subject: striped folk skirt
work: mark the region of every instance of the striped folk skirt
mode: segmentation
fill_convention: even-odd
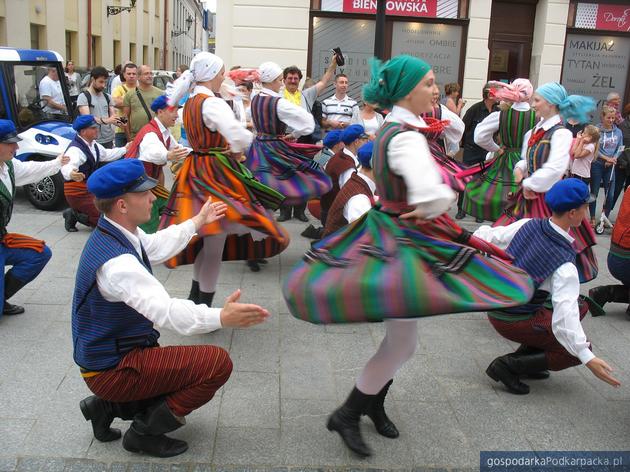
[[[164,209],[168,203],[169,192],[163,185],[159,184],[150,191],[156,196],[156,200],[153,203],[151,214],[151,219],[146,223],[140,225],[140,228],[148,234],[155,233],[159,228],[160,219]]]
[[[160,229],[165,228],[172,224],[182,223],[197,214],[210,196],[215,201],[223,201],[229,206],[224,218],[211,224],[203,226],[184,251],[164,263],[171,268],[186,264],[192,264],[203,243],[202,237],[228,233],[223,254],[223,260],[245,260],[271,257],[280,253],[288,246],[290,239],[289,235],[275,220],[255,197],[247,186],[230,167],[225,165],[211,154],[196,154],[188,157],[179,170],[166,206],[160,221]]]
[[[446,153],[438,142],[429,140],[428,142],[431,153],[438,167],[438,169],[442,177],[443,182],[451,187],[454,191],[459,192],[463,191],[468,183],[474,178],[471,174],[462,178],[459,174],[465,171],[467,167],[446,154]]]
[[[507,257],[500,249],[470,237],[449,218],[440,218],[419,226],[384,212],[378,205],[358,220],[314,244],[312,248],[292,270],[283,283],[283,296],[294,317],[313,323],[322,324],[381,321],[385,319],[402,319],[461,312],[484,311],[525,304],[530,300],[534,290],[532,281],[526,273],[496,256]]]
[[[496,221],[501,215],[508,202],[509,193],[516,194],[518,186],[515,182],[513,174],[514,167],[521,158],[520,150],[508,150],[500,155],[480,174],[466,186],[463,208],[467,214],[489,221]]]
[[[592,247],[596,244],[596,239],[595,234],[587,218],[584,218],[581,225],[576,228],[572,228],[569,233],[574,239],[573,247],[577,253],[576,260],[576,264],[579,275],[580,283],[584,283],[594,279],[598,273],[598,263]],[[516,194],[506,207],[503,213],[497,220],[493,226],[506,226],[522,218],[550,218],[552,213],[544,200],[544,194],[537,194],[538,198],[531,200],[525,199],[521,188]]]
[[[328,192],[332,187],[332,183],[329,177],[313,158],[322,147],[300,143],[290,143],[279,138],[263,138],[257,137],[252,144],[248,152],[246,165],[260,182],[276,190],[285,196],[284,205],[296,205],[305,203],[312,198],[316,198]]]

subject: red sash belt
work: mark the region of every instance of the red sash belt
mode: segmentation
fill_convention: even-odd
[[[10,248],[31,249],[41,253],[44,251],[45,246],[45,242],[28,236],[16,233],[8,233],[3,237],[2,243],[5,247]]]

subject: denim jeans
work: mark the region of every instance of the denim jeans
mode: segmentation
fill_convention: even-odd
[[[115,133],[115,139],[114,141],[115,147],[122,147],[126,145],[127,143],[127,138],[125,133]]]
[[[604,203],[604,211],[607,216],[610,212],[613,199],[613,191],[615,183],[614,179],[613,166],[604,167],[604,161],[600,159],[593,160],[591,167],[591,193],[596,197],[598,196],[601,184],[603,183],[605,195],[606,195]],[[597,202],[592,202],[590,205],[590,210],[591,218],[596,218],[596,208]]]

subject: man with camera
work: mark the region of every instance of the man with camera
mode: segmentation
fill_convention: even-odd
[[[96,142],[105,148],[110,149],[113,147],[114,137],[114,129],[112,125],[121,125],[119,118],[115,114],[115,109],[110,96],[104,91],[109,77],[108,71],[103,66],[97,66],[90,72],[90,86],[78,96],[77,101],[78,111],[80,115],[93,115],[99,127],[99,133]]]

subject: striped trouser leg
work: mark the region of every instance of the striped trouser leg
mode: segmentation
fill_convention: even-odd
[[[227,382],[232,370],[232,363],[228,353],[219,346],[174,346],[137,349],[127,354],[115,368],[85,379],[88,386],[93,393],[106,400],[114,402],[126,402],[164,396],[170,409],[175,415],[184,416],[211,400],[218,389]]]

